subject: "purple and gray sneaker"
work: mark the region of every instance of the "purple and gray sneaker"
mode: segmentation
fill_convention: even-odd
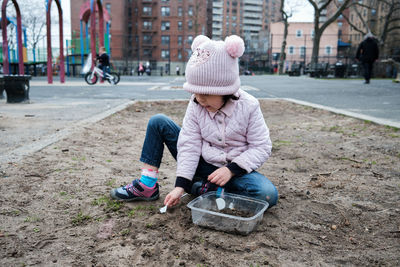
[[[215,184],[209,182],[205,182],[205,183],[198,181],[200,182],[196,182],[192,185],[191,192],[192,195],[197,196],[204,194],[207,192],[212,191],[216,191],[218,188],[219,187]]]
[[[153,187],[149,187],[141,183],[139,179],[137,179],[132,181],[132,183],[122,187],[112,189],[110,192],[111,198],[124,201],[133,201],[140,200],[151,201],[159,199],[159,186],[157,182]]]

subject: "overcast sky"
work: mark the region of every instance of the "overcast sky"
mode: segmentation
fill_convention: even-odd
[[[292,5],[294,11],[293,16],[289,18],[289,22],[313,22],[313,18],[314,12],[313,8],[310,3],[306,0],[289,0],[285,3],[287,3],[286,8],[287,11],[290,5],[291,7]]]
[[[70,0],[61,0],[61,4],[63,12],[64,24],[64,36],[66,39],[70,39],[71,31],[70,16],[71,18],[70,9]]]

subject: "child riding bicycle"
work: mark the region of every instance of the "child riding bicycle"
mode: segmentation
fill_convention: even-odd
[[[109,73],[110,71],[110,62],[109,55],[106,53],[105,48],[106,47],[100,47],[99,50],[99,55],[97,55],[97,59],[99,62],[98,68],[100,68],[103,72],[103,77],[106,77],[105,73]]]

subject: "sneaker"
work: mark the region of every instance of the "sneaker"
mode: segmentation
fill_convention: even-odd
[[[204,183],[200,182],[194,182],[191,189],[191,194],[195,196],[198,196],[210,191],[216,191],[218,187],[217,185],[209,182]]]
[[[157,182],[153,187],[149,187],[141,183],[139,179],[137,179],[132,181],[132,183],[122,187],[112,189],[110,192],[111,198],[124,201],[130,201],[143,200],[148,201],[157,200],[159,197],[159,186]]]

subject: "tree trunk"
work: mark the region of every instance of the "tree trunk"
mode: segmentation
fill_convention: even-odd
[[[289,25],[288,22],[287,18],[283,20],[284,26],[284,31],[283,40],[281,48],[280,56],[279,61],[279,73],[280,75],[283,74],[284,63],[286,58],[285,50],[286,50],[288,30]]]
[[[311,60],[311,66],[315,66],[318,62],[319,54],[320,41],[322,33],[318,30],[320,29],[314,31],[314,33],[313,46]]]

